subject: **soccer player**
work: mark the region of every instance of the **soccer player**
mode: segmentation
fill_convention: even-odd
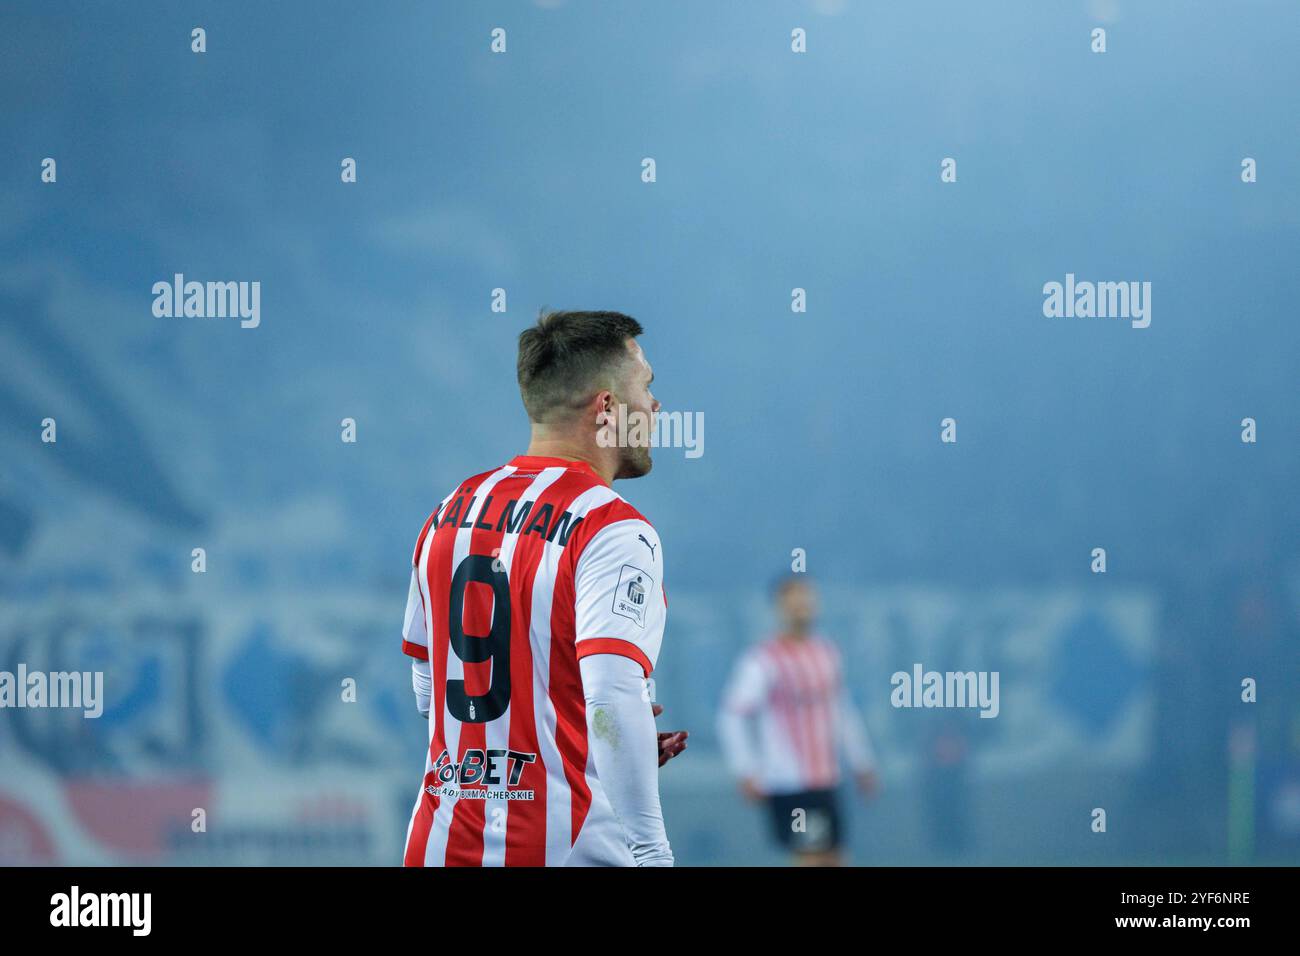
[[[775,591],[782,628],[779,634],[748,649],[740,659],[725,690],[718,728],[727,761],[746,799],[767,802],[777,840],[794,854],[795,865],[836,866],[842,864],[840,815],[836,796],[841,752],[848,760],[862,795],[873,796],[878,786],[870,740],[844,685],[839,652],[831,642],[813,633],[818,608],[815,590],[800,573],[781,580]],[[757,721],[757,747],[750,725]]]
[[[658,767],[686,748],[686,732],[657,734],[647,682],[660,652],[666,613],[663,548],[652,524],[610,487],[615,479],[640,477],[652,470],[648,433],[660,406],[649,388],[654,375],[636,338],[644,329],[635,319],[616,312],[550,312],[519,336],[517,380],[532,428],[528,452],[459,483],[427,519],[416,541],[402,646],[410,657],[418,708],[427,716],[429,744],[420,793],[410,819],[404,859],[409,866],[673,865],[658,794]],[[644,443],[618,445],[619,423]]]

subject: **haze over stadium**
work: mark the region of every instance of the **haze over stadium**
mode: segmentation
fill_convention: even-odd
[[[400,641],[415,532],[456,482],[521,453],[529,437],[515,382],[516,338],[543,308],[617,310],[639,318],[666,410],[707,428],[707,444],[656,448],[651,475],[613,486],[650,519],[670,562],[668,619],[653,678],[664,727],[690,730],[690,749],[659,771],[663,814],[676,865],[786,864],[764,808],[743,802],[724,757],[716,719],[732,666],[777,626],[769,585],[792,571],[817,582],[820,618],[872,745],[881,790],[869,804],[843,792],[845,857],[856,864],[1300,863],[1300,469],[1296,393],[1300,151],[1300,23],[1285,0],[1262,0],[1243,12],[1207,2],[805,3],[604,5],[574,2],[507,5],[394,3],[384,19],[352,3],[151,5],[129,23],[111,6],[7,3],[0,19],[0,671],[102,673],[102,717],[48,707],[0,708],[0,863],[395,864],[402,860],[424,741]],[[975,708],[892,706],[892,674],[922,671],[999,675],[996,719]],[[191,314],[154,287],[184,281],[245,284],[247,314]],[[1066,313],[1066,280],[1140,284],[1126,318]],[[1061,284],[1061,315],[1046,315],[1050,283]],[[806,29],[807,53],[791,51],[793,28]]]

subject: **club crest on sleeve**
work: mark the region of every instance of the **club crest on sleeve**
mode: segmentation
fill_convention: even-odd
[[[624,564],[621,569],[617,586],[615,590],[612,609],[615,614],[628,618],[644,628],[649,592],[654,588],[654,580],[648,573],[632,565]]]

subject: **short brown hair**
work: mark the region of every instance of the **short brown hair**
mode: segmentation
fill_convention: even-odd
[[[578,410],[592,393],[610,385],[610,374],[627,356],[627,340],[639,336],[644,330],[637,320],[622,313],[609,311],[543,311],[535,326],[525,329],[519,336],[517,376],[523,402],[531,422],[544,423],[560,420]]]

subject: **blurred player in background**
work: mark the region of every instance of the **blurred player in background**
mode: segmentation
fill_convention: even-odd
[[[795,865],[834,866],[843,864],[841,846],[842,828],[836,792],[840,779],[840,754],[847,758],[862,796],[873,796],[878,787],[874,756],[864,725],[844,685],[839,652],[834,645],[814,632],[818,606],[814,588],[802,575],[789,575],[774,590],[782,630],[775,636],[748,648],[739,660],[724,693],[718,728],[728,764],[747,800],[767,802],[776,837],[783,847],[793,852]]]
[[[418,709],[428,718],[428,746],[422,784],[409,824],[405,855],[407,866],[673,865],[658,794],[658,767],[685,748],[685,732],[657,734],[647,682],[660,650],[666,615],[662,546],[650,522],[610,487],[613,479],[642,477],[652,469],[648,434],[645,446],[621,446],[614,438],[630,416],[653,416],[661,407],[649,390],[653,373],[636,339],[643,329],[635,319],[614,312],[552,312],[520,335],[516,374],[532,432],[527,453],[460,482],[427,519],[416,542],[402,647],[410,657]]]

